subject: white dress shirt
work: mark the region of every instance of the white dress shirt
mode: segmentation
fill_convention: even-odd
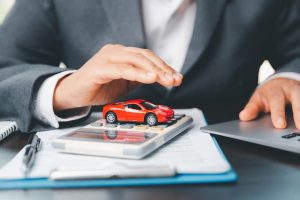
[[[42,84],[37,93],[36,100],[34,103],[34,116],[41,121],[55,128],[59,128],[59,122],[66,122],[79,119],[84,117],[88,115],[90,108],[90,107],[79,108],[74,110],[73,111],[71,115],[71,116],[64,118],[58,117],[55,113],[53,107],[53,97],[55,88],[59,80],[64,77],[74,72],[76,70],[67,70],[69,71],[62,72],[52,76],[45,80]]]
[[[177,71],[181,71],[181,69],[184,63],[193,32],[195,22],[196,12],[196,2],[192,0],[142,0],[143,17],[145,28],[144,26],[147,47],[154,52]]]
[[[142,9],[147,47],[154,52],[177,71],[181,71],[184,63],[191,39],[195,23],[197,5],[195,0],[142,0]],[[69,117],[63,118],[57,116],[53,109],[53,100],[54,90],[59,80],[63,77],[75,71],[69,71],[63,72],[50,77],[44,81],[38,91],[34,105],[34,117],[56,128],[59,128],[59,122],[65,122],[83,118],[89,113],[90,107],[75,109]],[[300,75],[296,73],[287,72],[289,73],[280,73],[272,76],[262,83],[263,84],[267,81],[276,78],[283,77],[298,80],[300,80]]]

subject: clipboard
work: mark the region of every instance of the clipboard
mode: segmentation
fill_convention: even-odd
[[[107,187],[113,187],[136,186],[145,186],[174,185],[197,184],[227,183],[236,182],[237,180],[237,175],[231,166],[228,171],[224,173],[214,174],[178,174],[172,177],[154,178],[135,178],[113,179],[104,179],[82,180],[66,180],[54,181],[47,178],[32,178],[18,179],[0,180],[0,190],[11,189],[31,189],[70,188],[84,188]],[[221,155],[227,160],[225,156],[219,146],[214,136],[213,139]]]

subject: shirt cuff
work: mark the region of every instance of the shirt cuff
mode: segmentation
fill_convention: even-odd
[[[259,85],[260,86],[270,81],[271,80],[278,78],[286,78],[298,81],[300,81],[300,75],[299,73],[291,72],[281,72],[270,76]]]
[[[55,128],[59,128],[59,122],[67,122],[79,119],[84,117],[88,115],[91,108],[92,107],[85,107],[72,109],[60,112],[58,117],[55,113],[53,107],[53,97],[55,88],[59,80],[64,77],[72,73],[77,70],[69,70],[57,74],[50,77],[45,80],[42,84],[37,93],[37,94],[34,105],[34,117],[51,126]]]

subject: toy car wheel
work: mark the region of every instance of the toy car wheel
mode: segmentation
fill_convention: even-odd
[[[116,123],[117,121],[117,117],[115,113],[110,111],[110,113],[109,111],[106,115],[106,119],[107,123]]]
[[[149,125],[149,126],[153,126],[157,124],[157,119],[155,115],[153,114],[148,114],[145,118],[145,123]]]

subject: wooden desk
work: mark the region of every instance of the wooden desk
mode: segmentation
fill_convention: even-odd
[[[24,199],[55,200],[64,200],[68,199],[73,200],[105,199],[126,200],[162,200],[182,200],[193,199],[197,200],[201,199],[210,200],[208,199],[229,200],[249,200],[257,199],[271,200],[282,199],[287,200],[300,199],[300,155],[290,153],[265,147],[225,138],[217,137],[217,140],[231,164],[237,172],[239,179],[237,183],[233,184],[203,185],[162,186],[138,187],[78,189],[32,190],[22,190],[0,191],[0,200]],[[15,133],[10,136],[0,143],[0,167],[7,162],[26,144],[28,137],[26,134],[21,134]]]

